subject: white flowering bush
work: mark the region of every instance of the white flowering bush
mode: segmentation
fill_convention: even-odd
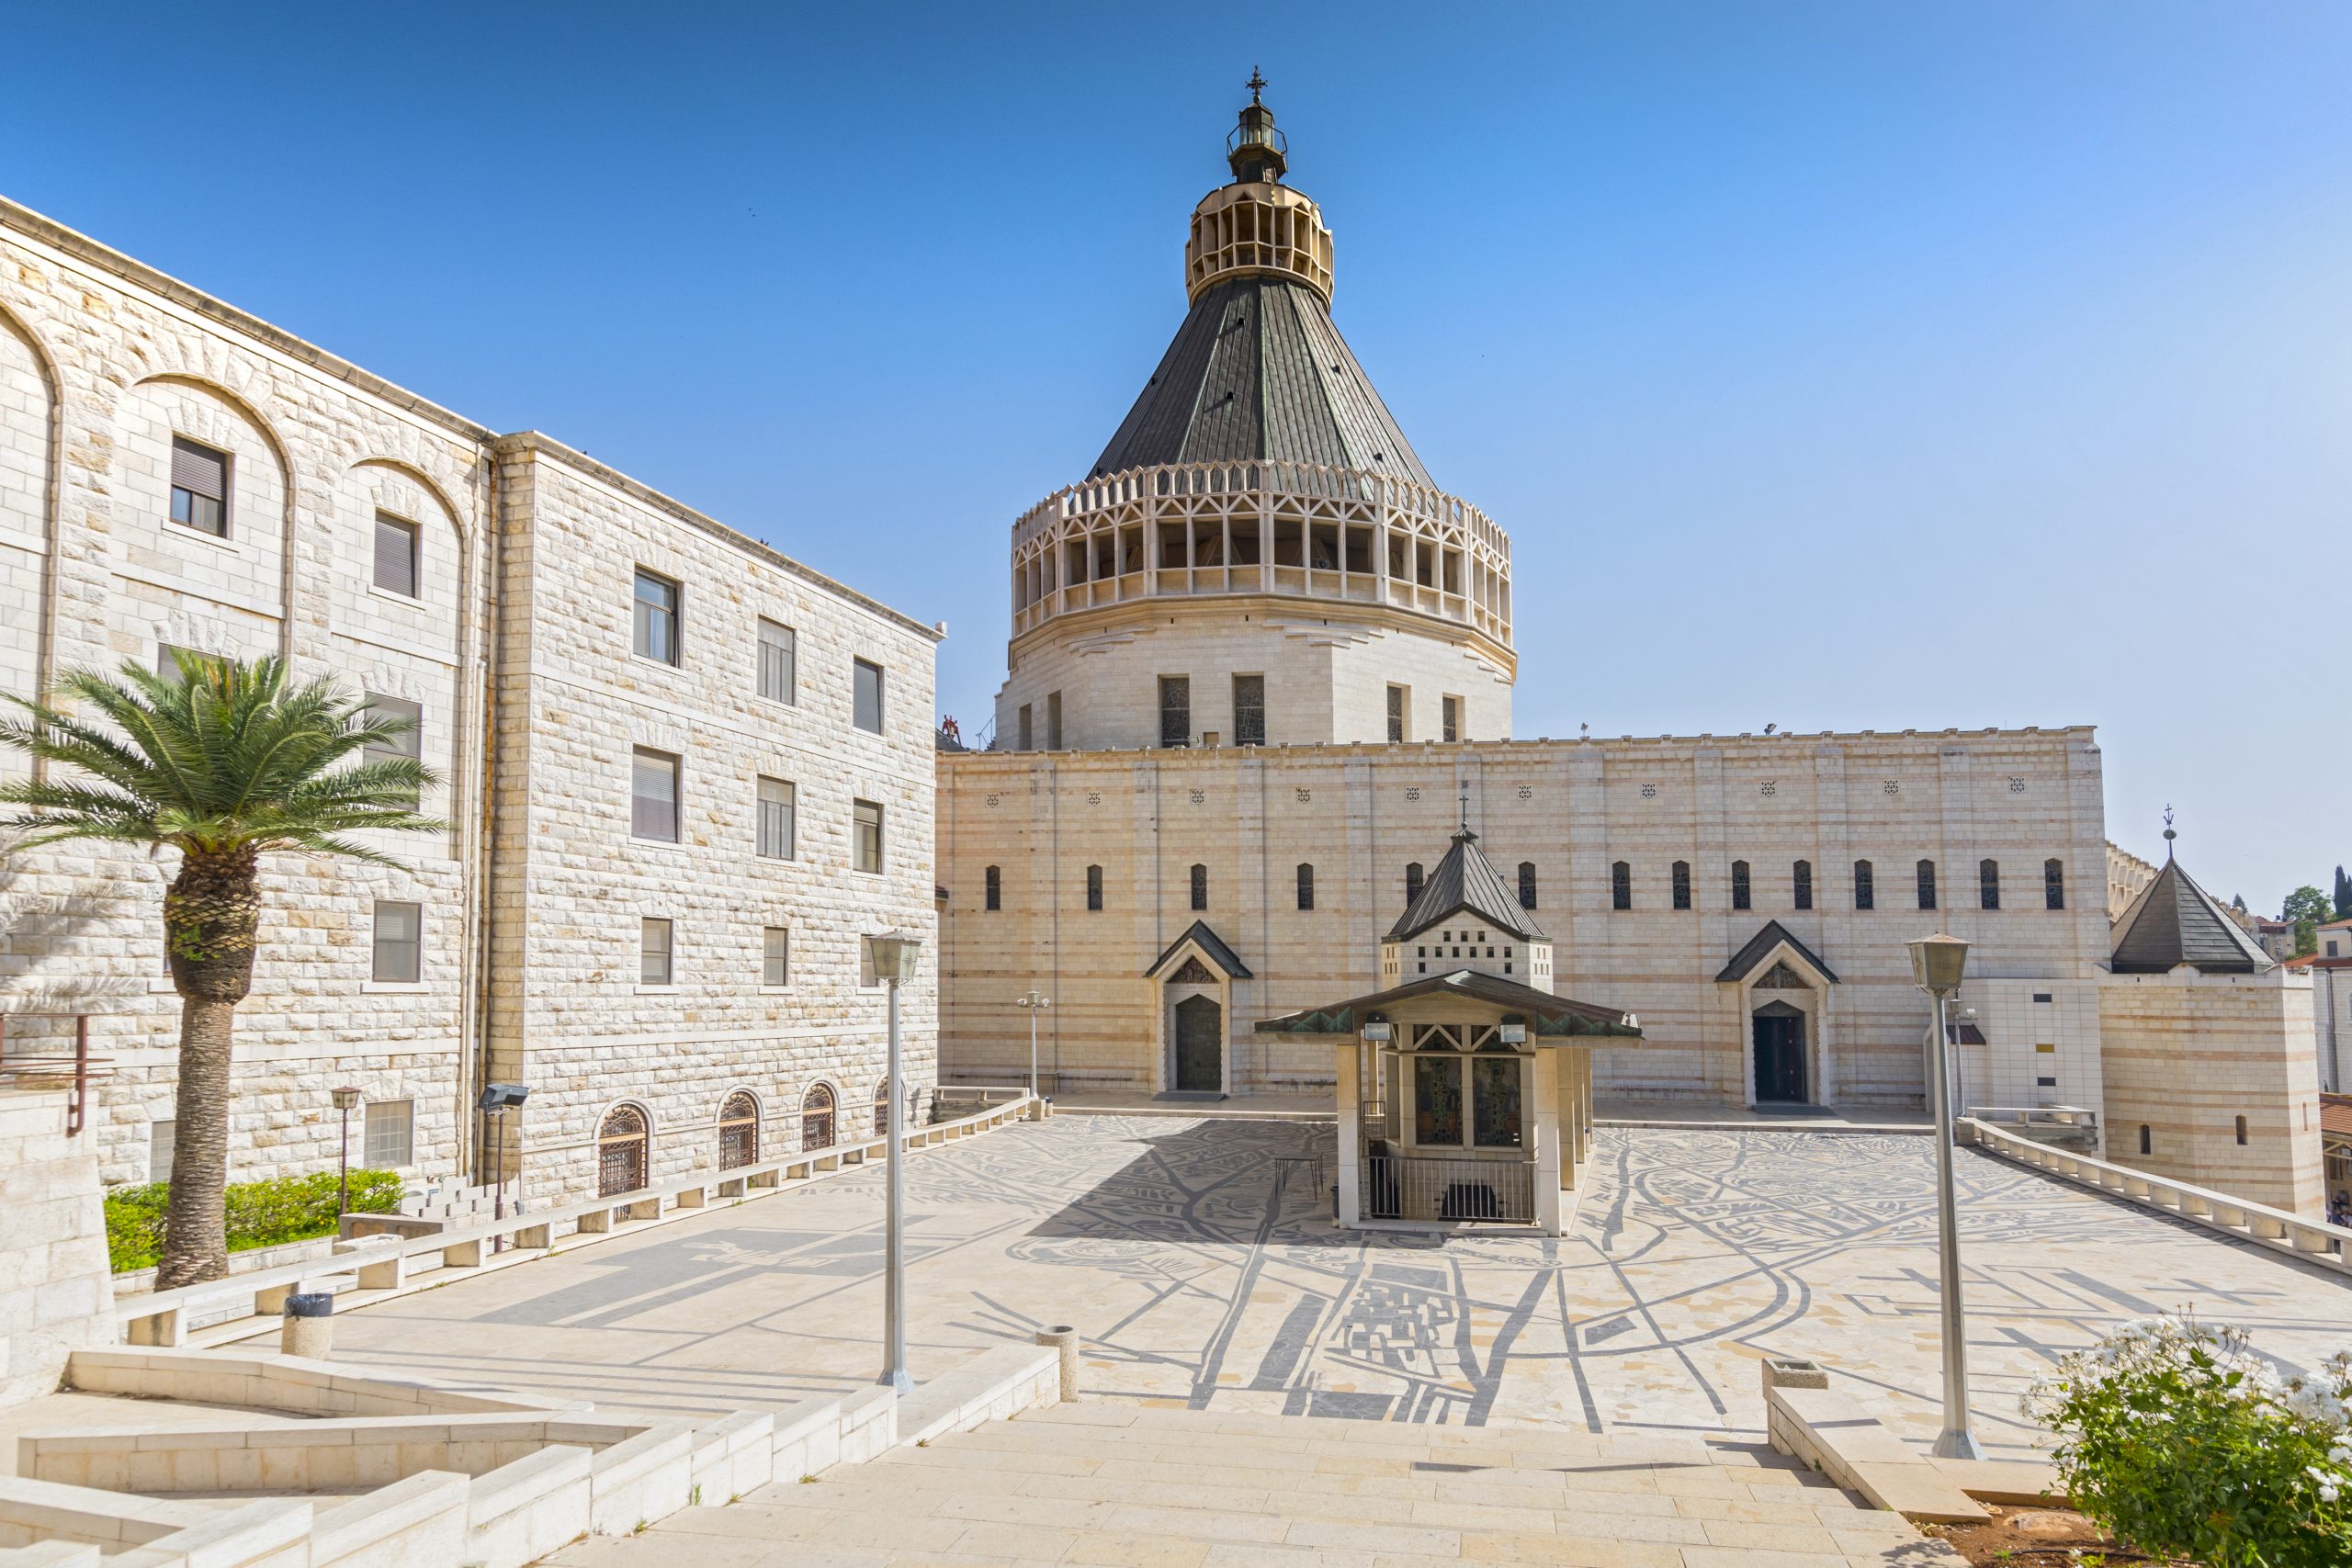
[[[2212,1568],[2346,1568],[2352,1556],[2352,1351],[2333,1355],[2316,1372],[2288,1379],[2251,1348],[2245,1330],[2168,1317],[2132,1322],[2033,1382],[2023,1397],[2025,1412],[2059,1436],[2054,1460],[2073,1505],[2124,1542],[2151,1555],[2185,1557]]]

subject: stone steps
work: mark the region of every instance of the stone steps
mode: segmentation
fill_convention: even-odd
[[[728,1506],[688,1508],[636,1537],[580,1541],[548,1561],[563,1568],[797,1568],[904,1563],[1069,1563],[1209,1568],[1270,1563],[1331,1568],[1424,1568],[1440,1562],[1542,1562],[1579,1568],[1938,1568],[1959,1560],[1896,1516],[1878,1512],[1770,1451],[1678,1437],[1564,1432],[1529,1427],[1442,1427],[1090,1404],[1046,1407],[794,1483],[776,1483]]]

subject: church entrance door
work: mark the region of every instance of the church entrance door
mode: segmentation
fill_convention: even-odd
[[[1194,995],[1175,1003],[1174,1089],[1180,1091],[1217,1092],[1223,1090],[1221,1006],[1212,998]]]
[[[1759,1102],[1805,1102],[1808,1098],[1807,1090],[1804,1014],[1779,1002],[1754,1015],[1755,1098]]]

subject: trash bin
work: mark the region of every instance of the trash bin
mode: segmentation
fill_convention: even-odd
[[[334,1293],[326,1292],[297,1292],[288,1295],[283,1311],[280,1354],[313,1359],[326,1359],[331,1355]]]

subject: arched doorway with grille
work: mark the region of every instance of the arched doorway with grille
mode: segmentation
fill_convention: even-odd
[[[801,1122],[801,1146],[804,1153],[832,1147],[836,1141],[836,1097],[831,1086],[820,1083],[810,1087],[804,1097]]]
[[[756,1098],[749,1091],[738,1090],[727,1096],[720,1107],[718,1117],[719,1169],[729,1169],[750,1165],[759,1157],[759,1109]]]
[[[598,1196],[613,1196],[647,1186],[650,1173],[650,1119],[641,1107],[627,1103],[614,1107],[604,1118],[597,1134]]]

